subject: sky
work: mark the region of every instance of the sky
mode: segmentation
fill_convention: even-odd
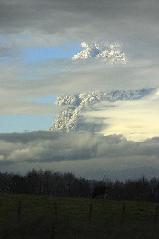
[[[73,116],[68,123],[79,130],[74,130],[69,137],[69,145],[67,150],[71,152],[73,146],[71,137],[78,137],[80,144],[84,134],[93,134],[94,141],[105,141],[104,137],[112,137],[113,143],[120,135],[122,144],[126,142],[135,145],[133,149],[136,150],[136,143],[140,145],[145,144],[154,147],[154,139],[159,138],[159,106],[159,54],[159,20],[158,16],[159,8],[159,0],[119,0],[83,0],[79,1],[75,0],[26,0],[0,0],[0,113],[0,160],[3,169],[25,171],[35,166],[35,162],[29,163],[31,159],[28,155],[23,163],[15,162],[14,155],[24,150],[26,154],[33,151],[32,143],[13,142],[11,138],[17,137],[28,138],[35,134],[42,137],[41,141],[36,139],[34,143],[41,148],[44,135],[48,135],[48,130],[53,128],[52,134],[58,138],[53,140],[52,144],[66,144],[62,139],[60,130],[56,132],[54,123],[66,124],[63,119],[69,111]],[[83,160],[78,145],[75,146],[77,152],[72,155],[81,160],[66,159],[63,151],[63,161],[49,162],[46,166],[41,162],[39,167],[50,167],[59,170],[71,170],[79,174],[77,168],[82,170],[82,175],[98,176],[103,168],[109,168],[109,175],[115,175],[120,161],[118,156],[113,156],[112,162],[104,161],[104,155],[96,152],[92,157],[93,167],[91,163],[91,153],[87,160]],[[118,90],[120,95],[123,91],[127,94],[141,89],[151,89],[148,94],[144,94],[138,99],[132,99],[130,95],[126,99],[118,98],[111,100],[103,100],[82,106],[76,105],[57,105],[57,96],[73,96],[83,94],[93,94],[90,92],[105,92],[109,93]],[[73,57],[85,49],[87,53],[90,44],[98,44],[103,47],[102,52],[113,44],[118,44],[127,59],[125,63],[112,64],[101,56],[95,56],[93,50],[87,60],[82,58],[74,61]],[[145,162],[141,153],[135,155],[134,164],[121,162],[127,176],[128,167],[131,177],[137,171],[142,175],[145,171],[149,176],[158,170],[157,155],[152,149],[150,157],[154,163],[149,163],[148,157],[144,153]],[[47,157],[50,149],[50,140],[45,139],[46,147],[48,152],[42,152],[43,158]],[[124,160],[132,158],[133,150],[126,155]],[[2,148],[9,147],[7,153]],[[92,148],[89,143],[87,152]],[[159,141],[155,139],[155,148]],[[8,146],[8,136],[11,140]],[[14,161],[14,167],[9,162]],[[37,160],[41,157],[38,153]],[[39,131],[45,131],[39,135]],[[83,46],[88,44],[88,48]],[[123,147],[128,147],[125,143]],[[119,175],[123,175],[120,170]]]

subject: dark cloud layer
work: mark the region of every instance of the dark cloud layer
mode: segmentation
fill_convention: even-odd
[[[30,133],[23,133],[19,134],[15,133],[9,134],[0,134],[0,162],[1,170],[7,169],[22,172],[24,172],[32,168],[45,168],[68,171],[71,170],[79,175],[83,175],[89,177],[98,177],[106,172],[108,173],[110,177],[118,177],[123,169],[129,175],[133,171],[135,176],[136,172],[143,174],[145,168],[145,175],[150,176],[147,170],[150,169],[151,173],[159,168],[159,138],[152,139],[142,142],[137,142],[127,141],[122,135],[115,135],[104,137],[85,132],[78,133],[61,134],[45,132],[32,132]]]
[[[146,0],[133,1],[129,0],[123,0],[119,1],[115,0],[100,0],[84,1],[86,0],[79,1],[67,0],[69,1],[59,0],[61,1],[55,0],[51,1],[49,0],[43,1],[39,0],[19,1],[14,0],[12,1],[1,1],[0,6],[0,25],[1,31],[11,32],[15,32],[29,30],[34,30],[56,34],[58,33],[63,34],[73,35],[73,37],[93,37],[91,36],[105,37],[108,35],[116,36],[119,40],[124,34],[124,37],[131,37],[137,35],[145,40],[145,36],[152,40],[152,33],[156,35],[155,33],[159,33],[158,25],[159,21],[158,16],[159,4],[157,0],[150,1]]]

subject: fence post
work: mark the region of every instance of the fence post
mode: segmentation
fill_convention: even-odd
[[[153,217],[153,221],[154,225],[156,225],[158,218],[158,204],[155,208],[155,212]]]
[[[93,203],[91,202],[89,206],[89,211],[88,214],[89,212],[88,216],[89,222],[90,224],[92,220],[93,206]]]
[[[17,222],[20,223],[22,218],[22,204],[21,199],[19,202],[18,200],[17,211]]]
[[[51,238],[49,239],[55,239],[55,227],[56,226],[52,225],[51,230]]]
[[[56,201],[54,204],[54,210],[56,222],[58,221],[58,209]]]
[[[125,219],[126,209],[126,203],[124,201],[122,205],[121,219],[121,223],[124,223]]]

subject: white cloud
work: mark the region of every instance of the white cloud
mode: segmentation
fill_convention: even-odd
[[[57,115],[57,119],[53,125],[50,129],[50,131],[59,131],[68,132],[72,130],[80,128],[82,112],[85,111],[89,111],[92,106],[99,104],[102,102],[109,102],[124,101],[129,100],[131,101],[140,99],[147,95],[151,94],[155,90],[153,89],[142,89],[140,90],[131,90],[127,91],[123,90],[119,90],[108,92],[95,92],[80,94],[64,96],[61,96],[57,97],[57,107],[58,105],[61,109],[62,108],[58,116]],[[107,107],[106,110],[107,112]],[[98,114],[99,116],[99,111]],[[112,132],[115,133],[117,132]]]
[[[85,49],[81,51],[73,56],[72,59],[76,61],[81,60],[86,60],[90,58],[101,59],[108,63],[114,64],[119,63],[126,64],[127,60],[127,58],[125,54],[121,49],[120,45],[118,44],[110,44],[110,45],[94,43],[90,43],[82,42],[81,45],[82,49],[83,48]]]

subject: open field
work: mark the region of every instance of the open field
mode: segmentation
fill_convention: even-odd
[[[61,238],[70,239],[92,239],[96,238],[123,239],[148,239],[159,238],[159,220],[158,213],[159,215],[158,204],[146,202],[120,201],[109,201],[101,199],[67,198],[56,198],[44,196],[18,195],[8,194],[0,194],[0,238],[13,239],[28,239],[26,238],[35,239],[63,239]]]

